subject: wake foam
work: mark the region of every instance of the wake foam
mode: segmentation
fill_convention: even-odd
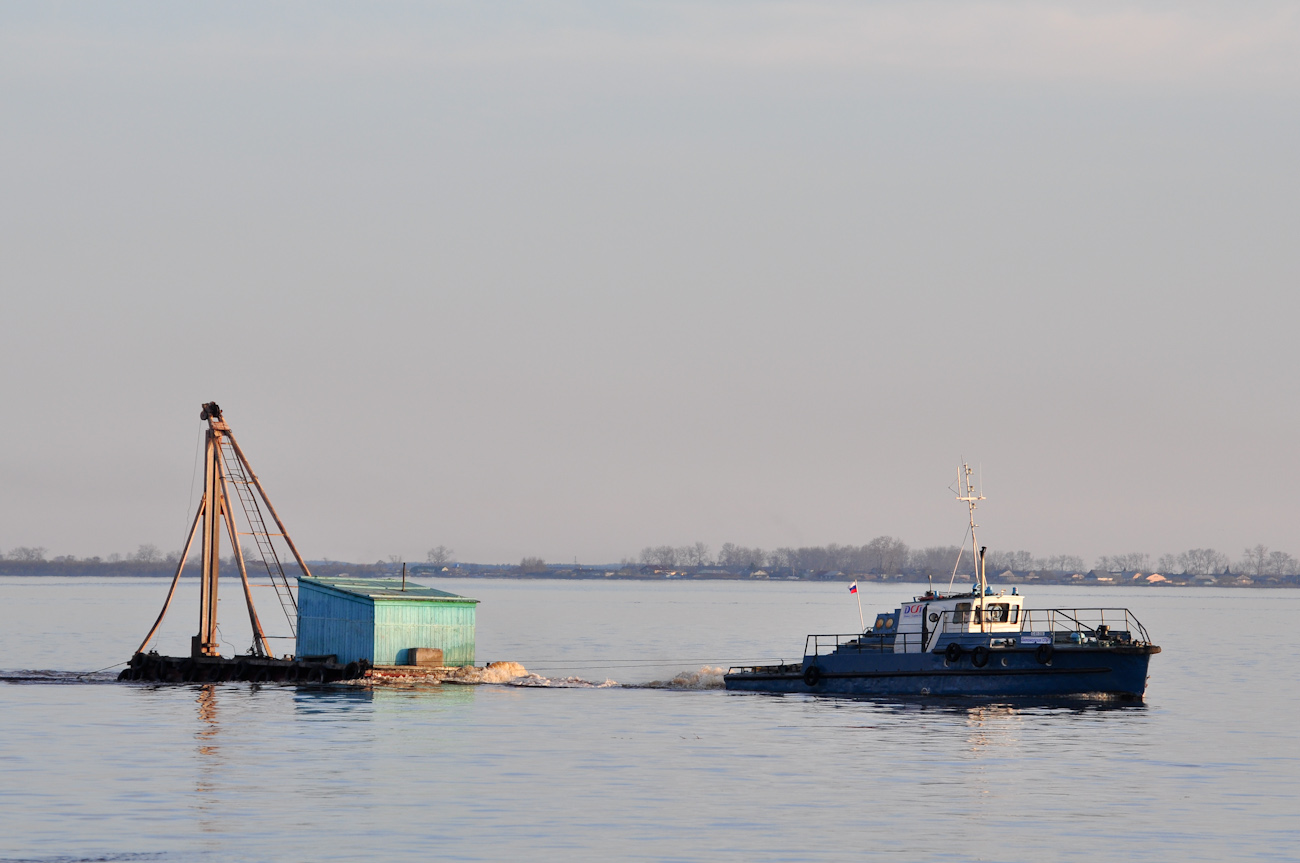
[[[598,682],[574,676],[567,677],[549,678],[533,673],[519,676],[505,682],[509,685],[526,687],[577,688],[618,688],[680,690],[712,690],[725,688],[723,679],[726,669],[722,667],[712,667],[706,665],[696,671],[682,671],[669,680],[656,680],[641,684],[625,684],[609,679]]]
[[[75,672],[46,670],[14,670],[12,671],[0,671],[0,683],[29,684],[87,684],[116,682],[118,671]]]
[[[687,690],[699,690],[720,689],[724,688],[723,676],[727,670],[721,667],[712,667],[707,665],[696,671],[682,671],[670,680],[664,681],[658,680],[643,684],[643,688]]]
[[[591,681],[575,676],[559,678],[548,678],[533,673],[506,681],[510,685],[524,687],[579,688],[610,688],[623,686],[610,678],[600,682]]]
[[[516,679],[530,675],[523,666],[517,662],[507,661],[489,663],[484,667],[480,682],[493,684],[508,683]]]

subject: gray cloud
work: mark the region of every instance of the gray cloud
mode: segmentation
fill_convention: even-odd
[[[900,71],[927,76],[983,74],[997,79],[1070,80],[1117,83],[1164,82],[1295,84],[1300,18],[1291,4],[1007,2],[731,3],[635,4],[393,4],[363,10],[347,6],[234,4],[172,7],[137,3],[108,14],[84,4],[43,11],[38,4],[10,9],[3,43],[6,66],[48,73],[84,73],[107,64],[116,70],[145,72],[163,65],[198,74],[238,77],[278,71],[287,74],[387,72],[539,66],[553,71],[596,64],[603,68],[695,64],[752,71],[765,68],[883,72]]]

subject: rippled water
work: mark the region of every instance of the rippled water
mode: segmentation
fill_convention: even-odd
[[[0,860],[610,860],[1296,860],[1300,846],[1300,743],[1296,742],[1299,591],[1059,589],[1031,594],[1032,606],[1129,606],[1160,642],[1145,706],[1117,708],[924,702],[893,703],[671,689],[495,686],[376,692],[243,684],[159,687],[47,672],[92,671],[127,658],[158,612],[167,584],[154,580],[0,579],[0,798]],[[805,633],[856,629],[858,609],[841,584],[437,582],[436,586],[480,598],[478,661],[511,659],[548,678],[644,683],[708,665],[798,657]],[[192,626],[194,584],[187,584],[163,636],[163,650],[182,653]],[[863,585],[866,612],[895,607],[914,587]],[[222,610],[225,639],[243,650],[247,640],[233,605]]]

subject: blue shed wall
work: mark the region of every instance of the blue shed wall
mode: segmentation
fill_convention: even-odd
[[[346,663],[364,659],[375,664],[374,636],[375,630],[373,602],[367,598],[348,595],[325,589],[300,581],[298,595],[298,626],[296,656],[335,654],[339,662]]]
[[[407,653],[413,647],[442,648],[444,664],[448,666],[473,665],[475,660],[475,603],[471,601],[393,601],[379,598],[374,601],[373,662],[380,665],[409,665]]]

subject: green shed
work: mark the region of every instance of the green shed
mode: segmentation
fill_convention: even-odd
[[[443,651],[443,663],[449,667],[475,664],[475,614],[478,601],[439,590],[390,579],[370,579],[343,577],[299,577],[296,656],[334,655],[341,664],[365,659],[374,665],[411,665],[409,654],[412,648],[437,648]]]

